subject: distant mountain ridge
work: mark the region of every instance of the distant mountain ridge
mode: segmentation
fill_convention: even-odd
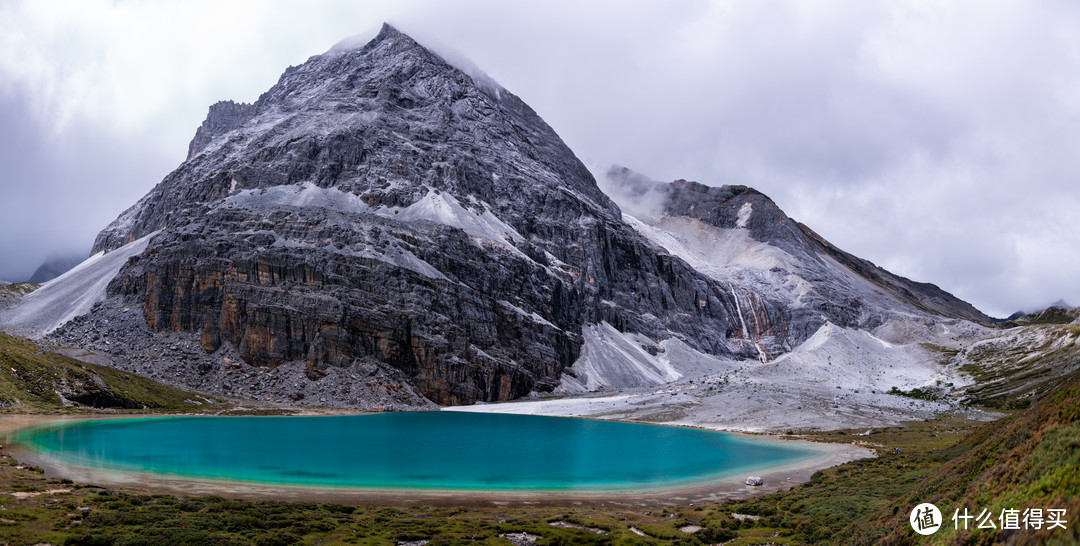
[[[76,256],[64,256],[52,257],[43,262],[35,271],[28,280],[28,282],[39,284],[49,281],[61,275],[79,264],[85,259],[85,255],[78,255]]]
[[[794,309],[808,309],[841,326],[872,328],[878,326],[891,314],[905,306],[931,314],[986,323],[991,319],[969,304],[929,283],[918,283],[891,273],[867,261],[840,250],[805,225],[790,218],[768,197],[752,188],[728,185],[717,187],[682,180],[666,183],[657,182],[623,167],[615,166],[607,172],[605,186],[616,201],[634,220],[664,231],[675,238],[651,237],[655,242],[692,263],[698,262],[698,269],[719,279],[739,278],[741,274],[753,272],[756,278],[740,277],[758,291],[773,294]],[[648,238],[653,231],[640,229]],[[702,238],[708,232],[713,239]]]
[[[1059,299],[1046,307],[1026,310],[1018,310],[1004,319],[994,319],[995,322],[1003,322],[1014,321],[1028,315],[1034,315],[1043,313],[1054,308],[1060,308],[1066,310],[1073,309],[1075,308],[1063,299]]]

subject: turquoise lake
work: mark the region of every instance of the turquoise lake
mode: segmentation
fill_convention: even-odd
[[[149,472],[189,477],[314,486],[537,490],[594,490],[662,487],[692,482],[746,469],[797,462],[818,452],[811,449],[732,434],[688,428],[559,417],[433,411],[306,417],[162,417],[85,421],[49,425],[23,430],[12,440],[66,464],[117,471]]]

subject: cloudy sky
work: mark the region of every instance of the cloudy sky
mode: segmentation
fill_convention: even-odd
[[[936,283],[995,317],[1062,299],[1080,305],[1080,4],[1069,0],[871,1],[705,1],[655,2],[351,1],[0,1],[0,279],[25,279],[48,255],[88,251],[95,234],[184,160],[188,142],[213,101],[228,99],[250,102],[275,82],[282,71],[352,35],[373,36],[384,20],[434,48],[454,48],[532,106],[596,172],[615,162],[660,180],[683,178],[714,185],[746,183],[768,194],[789,214],[844,249],[915,280]]]

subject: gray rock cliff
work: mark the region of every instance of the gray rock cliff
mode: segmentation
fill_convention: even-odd
[[[242,103],[236,103],[232,101],[221,101],[210,106],[208,116],[197,130],[195,135],[189,145],[187,159],[190,159],[207,146],[216,137],[238,128],[251,117],[254,112],[253,105]]]

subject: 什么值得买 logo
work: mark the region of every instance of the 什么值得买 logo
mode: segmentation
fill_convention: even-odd
[[[912,528],[918,533],[922,535],[929,535],[934,533],[941,527],[942,521],[942,516],[940,511],[934,504],[928,503],[923,503],[916,506],[911,513],[909,519]]]
[[[951,516],[955,530],[980,529],[1020,530],[1025,529],[1043,530],[1067,529],[1067,509],[1059,508],[1005,508],[996,513],[984,508],[976,515],[965,506],[962,513],[958,507]],[[922,535],[931,535],[940,529],[944,523],[942,513],[933,503],[921,503],[914,508],[909,517],[909,522],[913,530]]]

